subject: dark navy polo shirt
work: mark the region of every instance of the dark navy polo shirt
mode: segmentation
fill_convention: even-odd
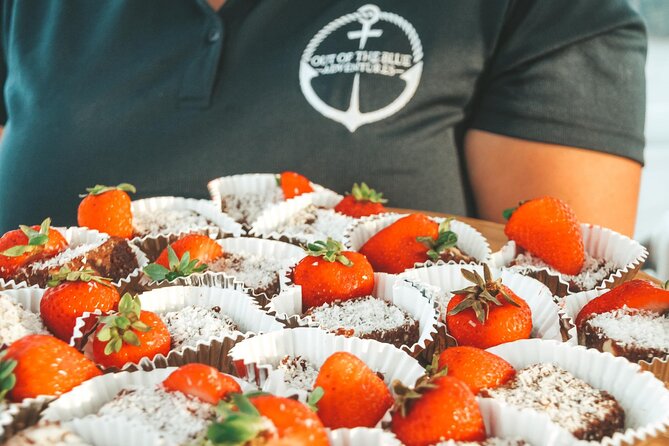
[[[2,4],[2,70],[5,129],[0,148],[0,231],[22,224],[35,224],[50,215],[56,225],[75,224],[78,196],[88,185],[130,182],[138,187],[136,198],[159,195],[207,197],[206,183],[215,177],[245,172],[299,171],[319,183],[343,193],[355,182],[365,181],[384,192],[394,206],[467,214],[471,208],[462,150],[463,133],[472,128],[527,139],[603,151],[642,161],[644,106],[645,31],[643,23],[624,0],[420,0],[229,0],[219,12],[213,11],[204,0],[5,0]]]

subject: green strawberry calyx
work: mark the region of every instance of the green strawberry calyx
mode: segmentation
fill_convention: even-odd
[[[230,401],[221,401],[217,407],[217,420],[209,426],[206,432],[206,438],[209,444],[220,446],[230,446],[243,445],[250,441],[262,436],[264,432],[268,433],[275,428],[268,419],[264,418],[250,401],[251,396],[258,396],[258,393],[246,394],[246,395],[235,393],[230,396]]]
[[[169,244],[167,248],[168,258],[168,262],[169,268],[156,263],[152,263],[146,266],[142,271],[154,281],[160,281],[165,280],[172,281],[180,277],[187,277],[194,273],[198,273],[206,271],[209,266],[196,259],[191,260],[189,251],[186,251],[180,259]]]
[[[151,330],[151,327],[140,320],[141,310],[141,303],[138,296],[133,296],[129,293],[125,293],[119,302],[118,308],[118,312],[100,317],[98,323],[102,328],[96,333],[96,339],[101,342],[106,343],[104,351],[104,355],[109,355],[120,351],[124,343],[135,346],[140,346],[140,341],[135,331],[142,332],[147,332]]]
[[[343,244],[329,237],[326,241],[317,241],[306,245],[305,251],[309,256],[320,257],[329,262],[338,262],[345,266],[349,267],[353,266],[354,263],[343,254],[344,250]]]
[[[307,402],[308,407],[314,412],[318,412],[318,404],[324,395],[324,390],[322,387],[318,386],[310,393]]]
[[[483,324],[488,319],[489,309],[491,304],[498,306],[505,305],[497,297],[502,296],[503,300],[512,305],[517,307],[521,306],[509,295],[500,278],[493,280],[491,272],[487,264],[483,265],[484,273],[483,277],[475,271],[471,271],[463,268],[461,272],[465,279],[475,284],[461,290],[453,291],[453,295],[459,295],[464,296],[461,302],[448,312],[448,315],[455,315],[463,311],[470,309],[475,312],[478,321]]]
[[[79,194],[80,198],[82,198],[90,195],[93,196],[100,195],[104,193],[109,191],[118,190],[130,193],[136,193],[136,189],[134,185],[127,183],[122,183],[116,186],[109,186],[97,184],[92,187],[86,188],[86,194]]]
[[[388,200],[383,198],[383,193],[380,193],[373,189],[369,187],[366,183],[362,182],[359,186],[358,183],[354,183],[352,190],[350,194],[354,197],[355,201],[361,202],[366,201],[374,203],[378,203],[383,204],[388,202]]]
[[[50,218],[46,218],[41,222],[39,231],[25,225],[19,225],[20,230],[25,234],[28,239],[28,245],[16,245],[2,252],[1,254],[8,257],[17,257],[29,252],[32,252],[41,248],[48,243],[51,220]]]
[[[12,390],[16,383],[16,377],[13,372],[17,365],[17,361],[13,359],[4,359],[5,353],[7,352],[0,352],[0,401],[3,401],[8,392]]]
[[[47,284],[48,287],[55,287],[64,282],[75,282],[79,281],[84,282],[94,282],[106,286],[111,286],[111,278],[102,277],[97,275],[97,272],[91,269],[84,269],[73,271],[67,267],[63,267],[58,271],[51,274]]]
[[[450,230],[450,223],[455,219],[451,218],[447,218],[439,224],[437,239],[427,236],[422,236],[416,237],[417,241],[423,244],[428,248],[427,255],[432,261],[438,261],[445,252],[457,250],[457,254],[461,255],[461,253],[457,248],[458,237],[456,233]]]
[[[418,378],[413,387],[405,386],[401,381],[396,379],[392,383],[392,388],[395,395],[395,404],[392,411],[399,411],[402,417],[405,418],[413,403],[419,399],[427,392],[438,387],[435,381],[440,378],[447,375],[448,371],[447,367],[439,368],[438,364],[439,354],[433,356],[432,362],[427,368],[425,374]]]

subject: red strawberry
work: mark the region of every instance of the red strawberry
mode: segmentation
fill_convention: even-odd
[[[182,237],[163,250],[154,263],[145,267],[144,272],[153,280],[157,281],[166,280],[171,281],[178,277],[185,277],[193,273],[205,271],[208,266],[207,264],[217,260],[223,255],[223,251],[220,245],[214,240],[207,236],[198,234],[189,234]]]
[[[439,369],[447,369],[449,376],[460,379],[468,385],[470,389],[474,394],[478,394],[481,389],[498,387],[514,377],[516,372],[513,366],[498,356],[478,348],[466,346],[459,346],[445,349],[439,357],[438,364]]]
[[[278,176],[277,180],[283,192],[285,199],[290,199],[305,193],[314,192],[310,182],[306,177],[294,172],[287,171],[282,173]]]
[[[103,232],[113,236],[129,239],[133,236],[131,201],[128,192],[135,193],[137,189],[132,185],[125,182],[114,187],[99,185],[86,189],[88,194],[81,195],[83,199],[78,208],[78,225]]]
[[[295,266],[292,274],[293,282],[302,287],[302,307],[304,311],[312,307],[339,300],[346,300],[369,295],[372,293],[374,285],[374,271],[364,255],[354,252],[344,251],[341,243],[329,238],[326,242],[318,241],[307,245],[308,256],[303,259]]]
[[[319,416],[325,426],[332,429],[362,427],[374,427],[382,417],[393,404],[393,399],[390,391],[382,379],[377,376],[365,363],[355,356],[346,352],[337,352],[332,355],[324,362],[319,371],[314,387],[323,389],[324,394],[317,404]]]
[[[4,234],[0,239],[0,277],[7,280],[11,278],[18,269],[30,262],[37,260],[54,256],[65,249],[68,245],[66,240],[59,231],[50,228],[51,220],[48,218],[42,222],[40,226],[34,226],[30,227],[21,225],[19,229],[10,231]]]
[[[428,446],[448,440],[475,442],[485,440],[486,436],[483,419],[474,395],[464,382],[451,376],[444,376],[447,370],[443,370],[432,376],[428,375],[419,378],[413,390],[405,387],[398,381],[394,382],[393,386],[397,399],[392,415],[391,430],[405,446]]]
[[[231,393],[241,393],[241,387],[231,376],[223,374],[214,368],[205,364],[191,363],[180,367],[169,375],[163,382],[163,387],[170,391],[179,391],[185,394],[215,405],[221,400],[225,398]]]
[[[6,351],[4,360],[15,360],[17,364],[13,371],[16,381],[9,395],[11,401],[19,402],[26,398],[34,398],[40,395],[60,395],[67,392],[87,380],[101,374],[95,364],[75,349],[57,338],[47,335],[35,335],[26,336],[12,343]]]
[[[447,306],[446,324],[449,334],[455,338],[459,345],[466,345],[484,349],[507,342],[529,338],[532,330],[532,320],[531,311],[526,302],[501,283],[501,279],[493,281],[489,268],[484,264],[484,278],[475,272],[462,269],[463,276],[475,285],[455,292]]]
[[[580,273],[583,267],[585,259],[585,254],[581,228],[572,209],[563,201],[557,198],[547,196],[523,202],[518,208],[514,210],[505,227],[505,234],[519,246],[542,260],[563,274],[576,275]]]
[[[351,194],[347,194],[335,207],[334,210],[340,213],[357,218],[382,213],[386,211],[383,205],[387,200],[382,197],[384,195],[370,188],[364,182],[359,185],[356,182],[353,186]]]
[[[171,345],[171,337],[165,324],[157,314],[146,311],[141,311],[141,304],[138,297],[134,297],[127,293],[120,299],[118,313],[100,317],[99,321],[100,325],[95,332],[92,343],[93,351],[93,358],[96,363],[107,368],[112,367],[121,368],[127,363],[137,364],[143,358],[153,359],[156,355],[161,354],[165,356],[169,353]]]
[[[450,219],[439,224],[423,214],[409,214],[372,236],[358,251],[366,256],[376,272],[383,272],[397,274],[420,263],[430,260],[436,261],[454,254],[462,255],[456,246],[457,242],[457,235],[450,230]]]
[[[623,308],[625,306],[632,309],[644,310],[656,312],[662,314],[669,312],[669,291],[665,289],[661,288],[650,282],[642,280],[633,280],[623,284],[588,302],[581,310],[576,319],[576,326],[580,329],[586,321],[594,315],[608,312]]]
[[[108,312],[116,309],[120,299],[118,291],[110,284],[109,280],[96,276],[92,270],[73,271],[63,268],[60,272],[52,276],[51,285],[56,287],[46,289],[40,302],[40,314],[45,325],[55,336],[68,343],[72,335],[77,318],[85,312],[93,312],[97,310]],[[64,284],[56,284],[61,280],[65,280]]]

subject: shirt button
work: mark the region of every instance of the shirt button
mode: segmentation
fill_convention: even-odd
[[[207,38],[208,42],[213,43],[217,42],[221,37],[221,32],[217,29],[213,28],[208,31]]]

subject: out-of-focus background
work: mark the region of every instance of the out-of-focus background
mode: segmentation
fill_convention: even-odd
[[[645,167],[643,171],[635,238],[651,248],[651,257],[647,264],[657,277],[665,280],[669,279],[669,0],[631,0],[632,5],[643,15],[648,26],[649,36],[649,48],[646,72],[647,76],[647,98]]]

